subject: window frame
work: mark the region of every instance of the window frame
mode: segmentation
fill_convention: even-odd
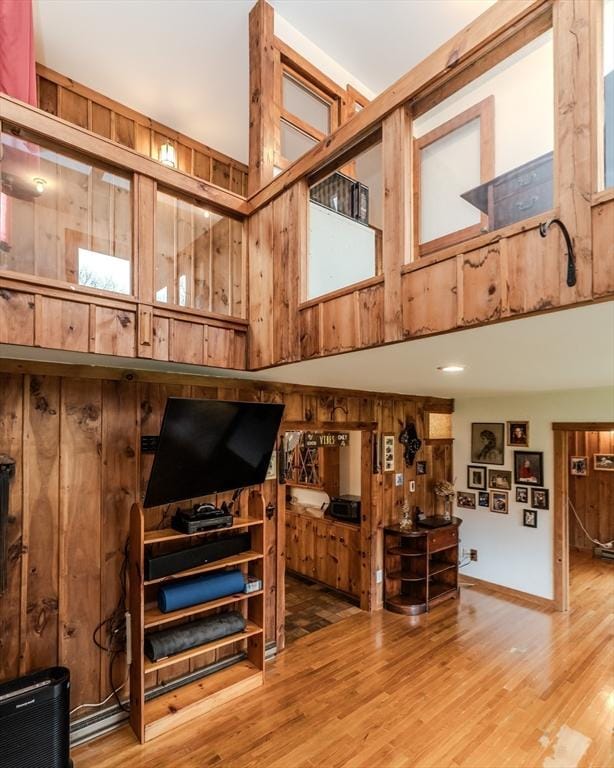
[[[488,226],[488,214],[481,213],[479,223],[447,234],[423,243],[420,242],[421,202],[421,154],[422,150],[475,120],[479,120],[480,130],[480,184],[493,178],[495,171],[494,116],[494,96],[491,95],[477,103],[418,138],[412,137],[413,171],[412,215],[413,245],[414,254],[422,257],[430,255],[446,247],[454,245],[482,234]]]

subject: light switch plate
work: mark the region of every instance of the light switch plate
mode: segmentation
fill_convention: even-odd
[[[376,583],[382,583],[383,579],[383,573],[382,569],[378,569],[377,571],[376,569]]]
[[[409,492],[414,493],[416,489],[416,485],[414,480],[410,480],[409,483]]]
[[[403,484],[403,473],[396,473],[395,476],[395,485],[398,486],[402,486]]]

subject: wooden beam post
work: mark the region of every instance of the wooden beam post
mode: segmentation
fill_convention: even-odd
[[[383,181],[384,196],[383,215],[383,261],[384,289],[384,334],[386,342],[401,340],[403,335],[401,284],[401,268],[410,255],[411,231],[411,119],[407,107],[402,106],[385,118],[382,125]]]
[[[591,211],[592,175],[591,160],[592,148],[590,117],[591,111],[591,45],[590,4],[584,0],[556,0],[553,9],[555,84],[555,188],[559,194],[558,204],[561,219],[571,234],[576,258],[577,284],[571,288],[566,285],[566,270],[561,268],[561,304],[567,304],[590,299],[592,294]],[[564,260],[565,244],[562,236],[556,235],[560,238],[561,260]]]
[[[259,0],[249,14],[249,65],[250,69],[249,152],[248,195],[252,195],[273,179],[275,136],[275,75],[274,14],[273,8],[264,0]]]

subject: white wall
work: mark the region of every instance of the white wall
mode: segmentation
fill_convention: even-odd
[[[453,418],[455,487],[459,490],[467,490],[467,465],[472,464],[470,446],[472,422],[502,422],[527,419],[530,423],[530,444],[528,450],[544,451],[544,486],[550,490],[550,511],[538,511],[538,529],[527,528],[522,526],[522,509],[531,505],[515,503],[515,484],[509,494],[509,515],[493,513],[484,507],[476,507],[476,511],[456,508],[456,515],[464,520],[460,530],[463,549],[478,549],[478,560],[463,568],[460,572],[491,582],[547,598],[553,598],[552,568],[553,558],[553,444],[552,421],[614,421],[614,388],[600,388],[504,397],[456,399]],[[506,447],[504,469],[513,471],[513,448]]]
[[[361,495],[361,433],[358,431],[352,431],[348,434],[350,438],[348,447],[340,448],[340,465],[339,469],[340,473],[340,495]]]
[[[375,274],[375,232],[369,227],[326,208],[316,203],[309,202],[309,222],[307,298],[310,299],[341,288],[371,277]]]
[[[274,22],[274,34],[301,55],[343,89],[349,84],[358,90],[362,95],[371,100],[376,95],[368,87],[300,32],[285,19],[275,9]]]

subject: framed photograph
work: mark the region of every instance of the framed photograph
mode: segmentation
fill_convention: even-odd
[[[537,528],[537,511],[530,509],[523,509],[523,526],[533,528]]]
[[[514,447],[529,447],[529,421],[509,421],[506,423],[507,429],[507,445]]]
[[[478,505],[481,507],[490,507],[489,495],[488,491],[478,492]]]
[[[508,493],[504,491],[490,491],[490,511],[503,514],[508,514]]]
[[[277,479],[277,451],[273,449],[265,478],[267,480]]]
[[[475,463],[502,465],[504,464],[504,435],[505,425],[502,423],[472,423],[471,442],[471,461]]]
[[[529,504],[529,490],[527,487],[519,486],[516,489],[516,503],[522,503]]]
[[[467,484],[469,488],[479,490],[486,490],[486,467],[471,465],[467,466]]]
[[[384,472],[390,472],[394,471],[395,465],[395,436],[392,434],[383,434],[383,464]]]
[[[459,508],[474,509],[476,508],[476,493],[470,492],[466,492],[458,491],[457,494],[457,498],[456,503]]]
[[[543,484],[543,452],[514,451],[514,483],[521,485],[526,485],[539,486]]]
[[[614,454],[594,454],[594,469],[604,471],[614,471]]]
[[[545,510],[549,509],[549,489],[541,489],[531,488],[531,506],[537,509]]]
[[[426,475],[427,473],[427,462],[425,461],[417,461],[416,464],[416,474],[419,475]]]
[[[574,476],[587,476],[588,472],[588,457],[584,456],[571,456],[570,459],[570,474]]]
[[[488,485],[489,489],[510,491],[512,487],[512,475],[511,471],[494,469],[489,469],[488,474]]]

